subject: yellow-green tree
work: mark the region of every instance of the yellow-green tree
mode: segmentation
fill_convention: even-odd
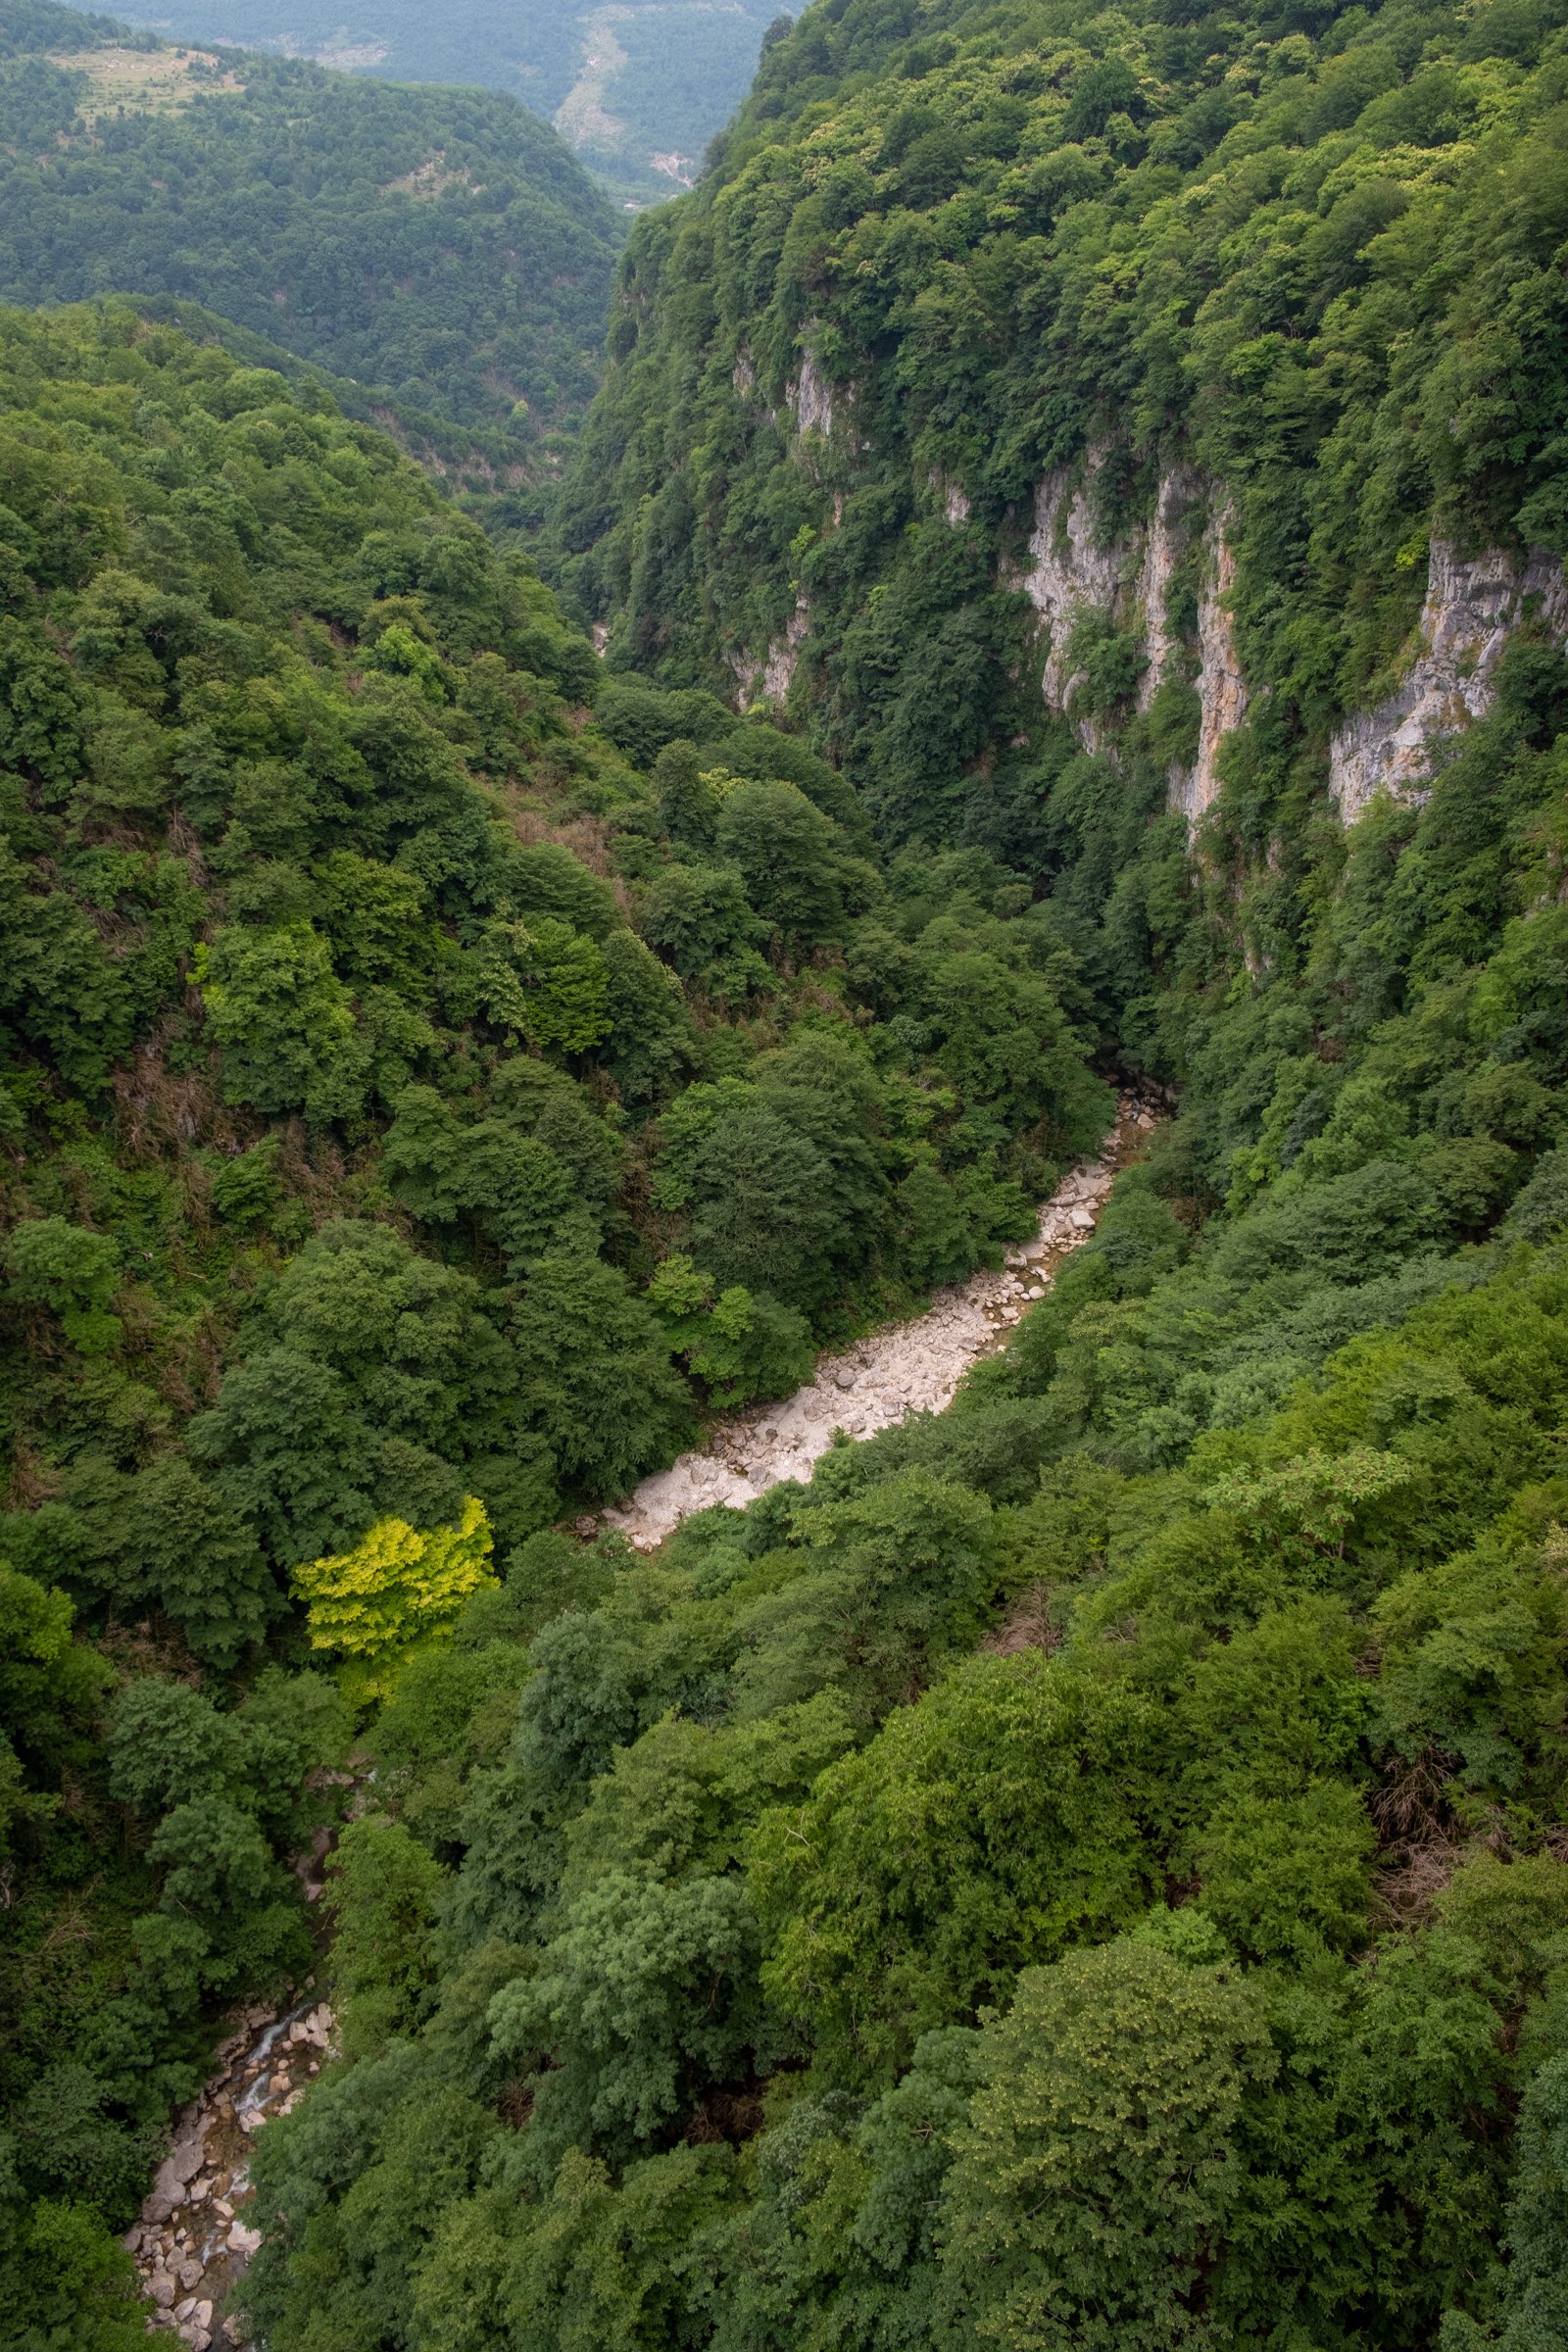
[[[476,1497],[466,1498],[460,1525],[422,1533],[396,1517],[378,1522],[353,1551],[305,1563],[294,1571],[295,1592],[308,1605],[311,1645],[362,1659],[375,1657],[446,1632],[471,1593],[497,1581],[489,1566],[494,1541],[485,1508]]]

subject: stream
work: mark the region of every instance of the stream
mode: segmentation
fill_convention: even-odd
[[[642,1483],[625,1501],[585,1526],[618,1529],[638,1549],[653,1550],[691,1514],[718,1503],[741,1508],[783,1480],[804,1480],[840,1432],[862,1439],[914,1415],[945,1410],[971,1365],[1000,1348],[1032,1302],[1044,1297],[1058,1266],[1093,1234],[1112,1182],[1157,1122],[1154,1106],[1128,1093],[1098,1153],[1079,1161],[1041,1208],[1034,1237],[1009,1249],[1003,1265],[937,1292],[924,1311],[819,1359],[812,1381],[782,1401],[749,1408],[712,1424],[702,1445]],[[245,2220],[251,2138],[270,2118],[288,2112],[335,2051],[333,2015],[311,1980],[294,2007],[251,2006],[236,2015],[208,2082],[174,2121],[172,2148],[125,2242],[154,2308],[150,2328],[174,2334],[194,2352],[248,2352],[252,2341],[238,2317],[223,2314],[261,2238]],[[296,1863],[309,1901],[319,1901],[328,1838],[318,1834],[316,1851]]]

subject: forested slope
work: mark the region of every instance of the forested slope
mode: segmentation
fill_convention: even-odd
[[[483,90],[401,89],[279,58],[181,50],[41,0],[10,0],[0,12],[0,300],[67,304],[103,292],[189,299],[356,384],[395,416],[417,450],[500,501],[500,520],[536,519],[563,430],[578,418],[594,386],[618,220],[555,132],[515,100]]]
[[[582,592],[613,625],[612,660],[783,699],[873,796],[890,837],[961,835],[1051,876],[1086,953],[1110,914],[1148,934],[1162,977],[1174,947],[1159,875],[1165,806],[1220,812],[1216,851],[1258,877],[1243,914],[1268,961],[1295,954],[1332,805],[1353,815],[1377,781],[1419,781],[1421,736],[1484,708],[1499,637],[1534,609],[1546,634],[1564,633],[1564,37],[1553,6],[1283,8],[898,5],[818,6],[768,56],[717,167],[695,197],[635,225],[618,283],[608,380],[587,431],[564,524]]]
[[[634,231],[565,529],[620,667],[778,701],[858,788],[896,871],[1012,875],[1076,960],[1103,1055],[1179,1086],[1180,1106],[1088,1246],[949,1415],[834,1451],[808,1486],[695,1519],[650,1562],[577,1551],[578,1605],[540,1625],[505,1748],[482,1752],[478,1621],[450,1659],[414,1665],[371,1734],[385,1800],[340,1846],[338,1973],[348,2062],[262,2142],[254,2316],[274,2347],[898,2348],[1545,2347],[1568,2327],[1564,1643],[1568,984],[1568,679],[1560,640],[1561,38],[1548,12],[1389,8],[1296,17],[848,5],[816,8],[775,52],[711,180]],[[897,905],[848,958],[849,986],[906,1040],[925,1022]]]
[[[1073,964],[1018,881],[981,857],[876,862],[853,793],[801,746],[697,693],[600,688],[599,664],[519,558],[505,563],[391,443],[314,393],[114,306],[0,320],[0,1329],[10,1493],[1,1522],[0,2099],[0,2334],[9,2346],[141,2340],[112,2242],[141,2199],[168,2112],[195,2087],[220,2007],[301,1975],[313,1953],[298,1884],[281,1866],[332,1801],[308,1775],[338,1763],[405,1649],[484,1586],[482,1654],[438,1649],[436,1666],[504,1724],[531,1627],[608,1573],[545,1530],[674,1453],[705,1405],[787,1391],[823,1336],[906,1302],[1029,1227],[1031,1200],[1107,1117]],[[468,1736],[438,1732],[457,1805]]]
[[[505,91],[555,122],[588,167],[619,201],[636,210],[692,183],[709,141],[722,128],[744,95],[774,9],[768,0],[615,0],[609,9],[588,0],[466,0],[462,8],[430,8],[416,0],[356,0],[352,12],[323,0],[160,0],[159,30],[189,39],[278,49],[350,71],[408,80],[475,84]]]

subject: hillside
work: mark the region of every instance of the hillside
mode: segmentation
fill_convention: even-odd
[[[0,2342],[110,2352],[145,2339],[119,2234],[241,2003],[327,1995],[337,2039],[252,2139],[234,2328],[272,2352],[1547,2352],[1568,2341],[1568,628],[1562,421],[1568,29],[1531,0],[1261,16],[1014,0],[823,0],[775,47],[703,185],[634,224],[552,560],[605,632],[601,661],[542,585],[326,387],[117,306],[1,320],[0,1393],[11,1448],[0,1654]],[[721,1416],[752,1405],[766,1441],[819,1345],[848,1348],[1013,1243],[1127,1083],[1166,1105],[1083,1246],[943,1414],[918,1413],[639,1553],[597,1515]],[[192,2348],[223,2340],[165,2237],[134,2236],[145,2278]]]
[[[617,0],[608,7],[589,0],[466,0],[462,9],[422,9],[410,0],[358,0],[352,13],[312,0],[180,0],[152,19],[161,32],[194,40],[280,50],[347,70],[411,81],[476,84],[516,96],[555,125],[616,202],[637,210],[692,183],[708,144],[739,105],[754,73],[764,31],[777,13],[769,0]]]
[[[610,376],[588,431],[564,523],[582,590],[614,625],[612,660],[783,704],[878,797],[888,835],[946,830],[1054,865],[1067,848],[1049,810],[1062,759],[1110,751],[1152,811],[1164,800],[1197,816],[1216,801],[1244,845],[1361,808],[1377,782],[1422,779],[1422,734],[1485,708],[1502,637],[1535,605],[1550,633],[1564,629],[1562,37],[1551,8],[1340,10],[1313,26],[1188,7],[1095,17],[1067,7],[889,9],[816,8],[766,60],[718,168],[695,198],[635,226],[617,286]]]
[[[502,520],[533,520],[558,463],[559,435],[578,418],[594,386],[617,222],[608,203],[553,133],[516,100],[473,90],[402,89],[273,58],[181,50],[37,0],[12,0],[0,13],[0,299],[30,304],[75,302],[104,291],[189,300],[354,384],[430,461],[502,501]]]
[[[503,562],[385,438],[271,373],[109,303],[50,318],[0,316],[0,1394],[11,1471],[0,1541],[7,1663],[0,1667],[0,2093],[6,2120],[0,2338],[28,2348],[92,2294],[114,2343],[121,2259],[107,2240],[135,2215],[164,2115],[195,2086],[215,2011],[310,1965],[308,1915],[280,1861],[330,1813],[316,1781],[388,1690],[384,1609],[357,1636],[305,1602],[314,1570],[372,1541],[469,1529],[449,1592],[405,1592],[404,1647],[508,1570],[477,1671],[504,1713],[532,1625],[605,1583],[607,1562],[547,1532],[675,1453],[705,1408],[788,1391],[826,1338],[963,1273],[1032,1225],[1029,1202],[1106,1120],[1070,958],[990,863],[874,865],[854,795],[801,746],[700,696],[610,687],[520,558]],[[881,1019],[850,969],[881,956],[893,907],[909,1022]],[[309,1664],[315,1637],[353,1661],[342,1686]]]

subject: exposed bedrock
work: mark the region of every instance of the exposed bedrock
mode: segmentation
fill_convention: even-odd
[[[1075,465],[1053,469],[1038,486],[1026,565],[1010,574],[1037,610],[1044,648],[1042,691],[1047,709],[1071,723],[1087,750],[1114,753],[1115,728],[1092,709],[1084,648],[1098,622],[1136,639],[1144,655],[1136,707],[1147,711],[1162,683],[1175,676],[1198,700],[1197,756],[1168,769],[1169,803],[1196,825],[1218,797],[1224,744],[1247,719],[1252,696],[1238,651],[1234,619],[1238,575],[1236,517],[1225,485],[1178,463],[1162,472],[1149,515],[1123,530],[1107,529],[1101,484],[1108,451],[1096,445]],[[1432,540],[1426,599],[1392,694],[1340,725],[1329,746],[1329,785],[1344,822],[1354,823],[1379,790],[1409,799],[1425,791],[1446,745],[1486,714],[1494,700],[1496,668],[1515,630],[1531,619],[1558,642],[1568,642],[1568,589],[1561,561],[1539,549],[1517,555],[1495,548],[1461,557],[1448,540]],[[814,478],[836,439],[841,462],[855,389],[829,381],[811,348],[804,347],[779,415],[803,467]],[[813,616],[804,591],[782,635],[756,656],[737,655],[733,662],[743,698],[784,704]],[[961,483],[931,473],[924,484],[934,506],[956,529],[968,524],[971,500]],[[737,386],[755,387],[750,360],[737,364]]]
[[[1538,549],[1519,560],[1496,548],[1463,560],[1446,541],[1432,541],[1427,591],[1408,666],[1396,692],[1372,710],[1354,715],[1334,735],[1331,751],[1330,788],[1345,822],[1354,822],[1380,789],[1403,798],[1418,797],[1432,776],[1442,743],[1485,715],[1493,700],[1496,668],[1515,630],[1530,613],[1559,642],[1568,637],[1568,597],[1562,562]]]

